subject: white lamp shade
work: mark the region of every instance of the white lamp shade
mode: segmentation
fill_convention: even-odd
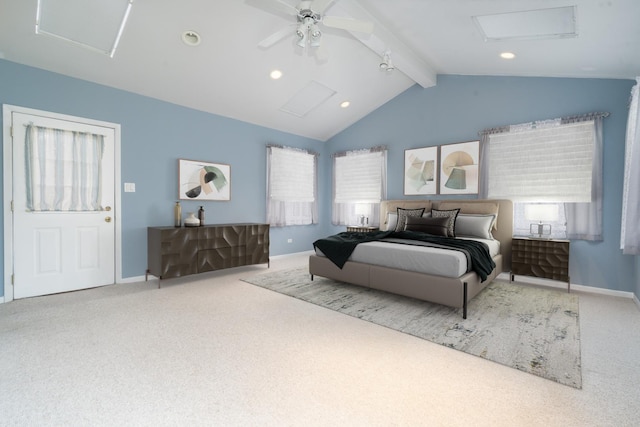
[[[536,221],[557,221],[559,217],[558,205],[552,204],[529,204],[525,206],[525,216],[527,220]]]

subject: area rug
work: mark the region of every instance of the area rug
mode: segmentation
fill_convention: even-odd
[[[461,310],[315,276],[313,282],[306,268],[293,269],[258,275],[242,280],[255,285],[411,335],[483,358],[578,389],[582,388],[578,296],[558,290],[533,287],[496,279],[469,303],[467,320],[462,318]]]

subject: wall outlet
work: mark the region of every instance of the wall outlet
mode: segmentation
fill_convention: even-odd
[[[292,238],[288,238],[287,241],[287,243],[292,243],[293,241],[293,239]]]

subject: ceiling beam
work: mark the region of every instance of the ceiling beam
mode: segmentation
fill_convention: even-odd
[[[387,51],[391,51],[391,58],[396,69],[400,70],[401,72],[424,88],[432,87],[436,85],[437,75],[433,66],[419,56],[407,45],[384,26],[379,19],[366,9],[356,0],[343,0],[335,3],[331,8],[331,14],[333,15],[335,11],[342,11],[352,18],[363,21],[368,21],[374,23],[374,30],[373,34],[366,34],[349,31],[354,37],[377,54],[382,59],[383,54]]]

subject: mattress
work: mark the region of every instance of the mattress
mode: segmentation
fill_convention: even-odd
[[[398,244],[375,241],[358,244],[349,258],[350,261],[376,265],[410,271],[454,278],[459,277],[467,272],[467,262],[466,255],[461,251],[405,244]],[[496,240],[478,239],[467,239],[486,243],[492,257],[500,253],[500,242]],[[316,249],[316,255],[325,256],[320,250]]]

